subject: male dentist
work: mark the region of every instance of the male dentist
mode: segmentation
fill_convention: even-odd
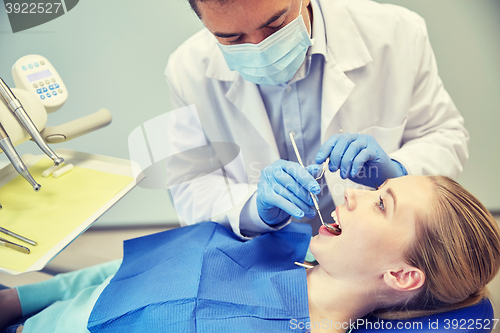
[[[323,217],[331,222],[330,213],[343,202],[345,189],[358,184],[375,188],[387,179],[409,174],[420,175],[437,174],[455,177],[461,173],[468,156],[468,133],[464,127],[462,118],[440,80],[424,20],[416,14],[401,7],[364,0],[189,0],[192,8],[207,27],[190,38],[171,55],[165,72],[171,91],[171,100],[175,108],[195,105],[207,143],[230,142],[239,146],[244,163],[244,172],[227,167],[223,175],[233,190],[240,188],[242,200],[235,200],[233,209],[210,218],[225,225],[242,237],[253,237],[261,233],[281,228],[293,218],[309,218],[315,232],[319,225],[310,194],[317,194]],[[186,184],[176,189],[174,201],[182,223],[189,224],[198,222],[215,206],[218,195],[207,195],[197,187]],[[318,183],[313,176],[328,157],[330,173]],[[305,171],[297,161],[289,134],[294,136],[300,155],[309,172]],[[189,146],[189,136],[179,137],[175,144]],[[170,135],[177,138],[174,124],[169,127]]]

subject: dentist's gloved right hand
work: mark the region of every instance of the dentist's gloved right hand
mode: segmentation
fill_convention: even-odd
[[[305,216],[311,218],[315,216],[314,204],[309,193],[319,194],[321,190],[319,185],[311,174],[317,172],[318,166],[314,165],[309,166],[306,171],[299,163],[282,160],[278,160],[263,170],[260,177],[257,190],[256,198],[258,214],[263,221],[270,225],[275,225],[285,221],[293,216],[299,219]]]

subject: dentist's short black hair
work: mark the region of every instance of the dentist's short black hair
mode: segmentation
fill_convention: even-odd
[[[233,0],[188,0],[190,5],[192,9],[197,15],[201,20],[201,14],[198,7],[198,3],[201,2],[216,1],[220,4],[224,4],[229,2]]]

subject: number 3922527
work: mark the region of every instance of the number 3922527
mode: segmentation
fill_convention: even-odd
[[[16,14],[20,13],[23,14],[58,14],[59,10],[63,10],[60,3],[52,3],[48,2],[46,3],[5,3],[6,10],[7,14],[15,13]]]

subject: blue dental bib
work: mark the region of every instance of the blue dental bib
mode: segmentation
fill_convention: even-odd
[[[127,241],[124,245],[124,258],[121,267],[100,296],[89,318],[88,329],[92,332],[165,332],[301,332],[292,328],[291,323],[309,323],[307,286],[305,269],[294,265],[294,261],[303,262],[311,237],[311,227],[305,224],[291,224],[280,231],[265,234],[247,241],[240,240],[231,231],[216,223],[207,222],[181,228]]]

